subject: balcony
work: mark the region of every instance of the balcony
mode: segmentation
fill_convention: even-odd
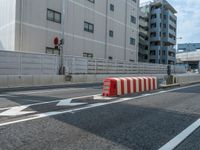
[[[139,28],[139,31],[141,35],[145,37],[148,36],[148,32],[145,30],[141,28]]]
[[[161,39],[161,37],[159,36],[155,36],[157,37],[150,37],[150,41],[160,41]]]
[[[139,49],[139,51],[141,54],[145,54],[148,55],[149,54],[149,50]]]
[[[175,55],[176,51],[176,48],[175,50],[174,46],[165,46],[164,45],[163,50],[174,53]]]
[[[174,45],[176,44],[176,40],[171,38],[168,38],[168,42]]]
[[[155,9],[151,10],[151,14],[160,14],[161,13],[161,9],[159,8],[157,9]]]
[[[168,48],[168,51],[171,52],[176,53],[176,49],[174,48]]]
[[[170,29],[167,31],[174,36],[176,36],[176,32],[174,30]]]
[[[149,45],[148,41],[143,39],[143,38],[140,37],[139,39],[139,43],[143,45]]]
[[[158,60],[160,58],[158,56],[154,55],[149,55],[150,60],[151,59]]]
[[[144,21],[140,21],[139,25],[143,27],[147,27],[146,28],[148,27],[148,23]]]
[[[168,60],[171,61],[175,61],[177,59],[173,56],[168,56]]]
[[[159,46],[150,46],[151,51],[152,50],[157,50],[155,51],[160,50],[161,47]]]

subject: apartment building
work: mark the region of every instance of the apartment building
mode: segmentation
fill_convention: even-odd
[[[181,43],[183,44],[178,44],[178,48],[177,53],[191,52],[198,51],[199,50],[200,52],[200,43]]]
[[[175,55],[176,57],[176,51],[175,47],[176,43],[177,22],[177,18],[175,14],[177,13],[175,9],[165,0],[154,0],[154,1],[147,3],[139,9],[142,11],[146,10],[148,12],[149,16],[149,61],[150,63],[171,64],[175,64],[176,60]],[[140,51],[142,51],[141,48]]]
[[[125,60],[134,62],[138,61],[138,23],[139,23],[138,18],[139,0],[0,0],[0,49],[7,50],[13,50],[29,52],[55,54],[59,54],[60,50],[59,46],[55,46],[55,42],[58,43],[61,39],[63,46],[63,51],[64,55],[72,55],[96,58]]]
[[[149,62],[149,43],[150,45],[149,40],[149,10],[148,12],[149,7],[147,5],[143,7],[140,8],[142,9],[139,9],[139,44],[138,61],[141,62],[147,62],[145,63]]]

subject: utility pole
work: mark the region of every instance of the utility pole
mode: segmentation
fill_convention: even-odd
[[[105,31],[105,51],[104,58],[106,61],[107,57],[107,47],[108,43],[107,45],[108,41],[107,38],[108,40],[108,0],[106,0],[106,18]]]
[[[22,51],[23,39],[23,14],[24,8],[24,4],[23,0],[20,0],[20,33],[19,46],[19,50]]]
[[[60,68],[59,73],[60,75],[64,75],[65,73],[64,58],[64,51],[65,37],[65,17],[66,9],[65,11],[66,5],[66,0],[62,0],[62,13],[61,20],[62,18],[61,22],[62,22],[61,26],[62,30],[61,28],[62,32],[62,38],[60,42]]]
[[[127,16],[128,12],[127,7],[128,9],[128,1],[126,0],[126,3],[125,6],[126,4],[125,9],[125,33],[124,46],[124,61],[126,61],[127,55],[126,57],[127,53],[126,51],[127,45]]]
[[[162,58],[164,57],[162,57],[163,53],[163,38],[164,40],[163,35],[163,31],[164,27],[163,29],[164,17],[164,6],[163,5],[165,4],[162,4],[161,9],[161,30],[160,34],[161,32],[160,38],[161,36],[161,41],[160,45],[161,43],[160,54],[160,64],[163,64]],[[168,52],[168,51],[167,50],[167,52]],[[168,57],[168,54],[167,55]],[[168,61],[168,60],[167,59],[167,61]],[[168,65],[168,62],[167,63]]]

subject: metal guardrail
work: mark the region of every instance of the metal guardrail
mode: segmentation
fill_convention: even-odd
[[[155,64],[145,63],[141,63],[127,62],[119,60],[115,60],[93,59],[75,56],[64,56],[64,65],[66,69],[66,74],[167,74],[167,65]],[[20,52],[0,51],[0,75],[57,75],[59,71],[60,60],[58,56],[54,55],[42,54],[26,53]],[[172,66],[172,73],[182,73],[187,72],[183,66]]]

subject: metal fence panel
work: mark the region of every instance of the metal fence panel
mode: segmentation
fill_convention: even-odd
[[[96,59],[90,59],[81,57],[73,56],[64,56],[64,65],[66,69],[66,74],[167,74],[167,65],[158,64],[142,63],[137,63],[127,62],[119,60],[115,60],[111,61],[112,60]],[[54,55],[40,54],[26,53],[14,52],[4,51],[0,51],[0,75],[57,75],[59,71],[60,61],[60,57]],[[186,69],[182,66],[172,66],[172,73],[185,73]]]

